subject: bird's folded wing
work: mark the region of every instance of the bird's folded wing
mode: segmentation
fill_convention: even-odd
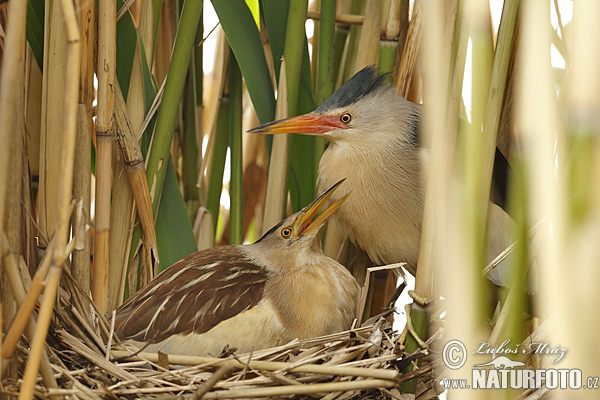
[[[205,333],[219,323],[253,307],[262,299],[267,275],[266,271],[246,257],[235,247],[222,247],[189,255],[171,266],[145,287],[133,296],[117,310],[115,322],[117,335],[122,339],[131,339],[148,343],[155,343],[175,334]]]

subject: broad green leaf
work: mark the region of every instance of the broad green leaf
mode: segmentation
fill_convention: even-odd
[[[152,0],[153,10],[153,41],[148,48],[151,52],[152,59],[152,63],[154,59],[154,55],[156,48],[160,20],[163,4],[163,0]]]
[[[116,65],[116,75],[125,100],[127,100],[135,50],[137,42],[137,32],[130,13],[125,13],[117,22],[117,29],[116,52],[117,56]],[[122,1],[119,1],[119,6],[122,6]]]
[[[275,108],[274,88],[269,73],[259,33],[252,14],[246,5],[238,0],[211,0],[218,16],[228,41],[234,53],[245,81],[251,99],[260,122],[265,123],[273,120]]]
[[[265,24],[271,47],[275,73],[278,82],[281,62],[281,57],[283,56],[289,5],[289,0],[264,0],[262,4]]]
[[[43,70],[44,35],[44,0],[29,0],[27,6],[26,37],[29,44],[40,69]]]
[[[156,223],[156,229],[158,249],[160,260],[159,269],[163,270],[182,258],[192,253],[197,251],[197,247],[193,232],[192,226],[187,214],[184,201],[180,191],[172,161],[169,157],[168,164],[163,190],[159,206]]]

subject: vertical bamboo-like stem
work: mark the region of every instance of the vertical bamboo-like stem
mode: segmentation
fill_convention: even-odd
[[[268,173],[267,189],[265,203],[265,210],[263,220],[263,233],[283,219],[287,202],[287,180],[289,165],[289,135],[274,135]],[[281,62],[275,120],[279,120],[287,117],[287,80],[285,72],[285,58]]]
[[[18,133],[13,137],[18,130],[16,125],[17,121],[17,110],[23,107],[23,104],[17,105],[15,99],[23,101],[23,96],[17,94],[24,89],[18,86],[23,84],[23,78],[26,11],[26,2],[15,2],[9,4],[8,17],[8,24],[4,46],[4,52],[2,60],[2,69],[0,79],[0,105],[3,111],[0,115],[0,141],[2,145],[0,151],[0,236],[5,232],[5,217],[8,213],[11,201],[6,199],[10,181],[9,166],[14,140],[25,140]],[[0,332],[4,332],[5,324],[12,320],[16,308],[5,278],[5,271],[6,266],[0,263]],[[0,246],[0,261],[3,257],[3,246]],[[17,378],[13,374],[16,369],[10,372],[11,378]],[[17,160],[21,167],[21,160]]]
[[[158,254],[154,220],[149,192],[145,173],[143,156],[127,113],[127,108],[120,87],[117,82],[115,97],[115,122],[117,143],[123,155],[123,160],[128,181],[135,200],[137,210],[141,224],[144,239],[143,258],[143,266],[140,279],[142,285],[147,284],[157,272],[156,264],[158,264]],[[111,295],[111,305],[115,305],[115,298]],[[116,275],[111,273],[112,278]]]
[[[229,144],[231,153],[231,175],[229,192],[230,192],[230,220],[229,240],[230,244],[241,244],[243,240],[243,169],[242,156],[243,152],[242,145],[242,79],[240,70],[235,57],[230,58],[229,81],[230,98],[229,113]]]
[[[100,1],[98,7],[98,64],[97,68],[98,82],[98,99],[96,129],[96,141],[97,145],[96,160],[96,195],[95,220],[94,272],[92,286],[92,297],[98,309],[102,314],[106,313],[108,305],[108,284],[110,252],[110,214],[112,143],[113,131],[112,120],[114,105],[116,46],[116,3],[111,1]]]
[[[388,8],[383,10],[384,14],[384,18],[382,20],[382,34],[380,37],[379,63],[378,61],[379,70],[384,73],[391,72],[393,71],[396,64],[395,60],[399,43],[399,39],[401,15],[401,0],[390,0]],[[388,80],[391,81],[392,77],[388,75]]]
[[[320,56],[321,32],[321,18],[313,20],[312,54],[311,55],[311,76],[313,77],[312,82],[312,93],[317,93],[318,88],[317,81],[319,60]],[[307,12],[322,12],[322,5],[321,7],[322,0],[316,0],[308,4]]]
[[[115,157],[114,181],[112,186],[110,227],[111,227],[110,244],[109,297],[109,312],[118,307],[123,301],[130,250],[132,243],[132,237],[135,231],[141,236],[141,232],[132,228],[135,223],[135,213],[133,209],[133,195],[129,181],[129,175],[125,173],[125,164],[122,157]],[[138,42],[135,52],[127,97],[126,111],[131,128],[134,132],[139,132],[144,122],[145,110],[141,50]],[[145,62],[151,59],[150,53],[152,49],[153,37],[153,4],[149,2],[143,2],[140,16],[139,29],[142,42],[146,45]]]
[[[25,37],[26,7],[26,2],[13,2],[9,4],[8,17],[9,22],[6,33],[6,39],[3,57],[2,69],[2,73],[0,77],[0,107],[4,111],[0,113],[0,143],[4,143],[0,150],[0,232],[4,232],[5,205],[7,188],[8,163],[10,159],[10,153],[11,147],[7,145],[14,129],[16,105],[13,100],[19,81],[17,77],[19,73],[19,67],[22,67],[22,56]]]
[[[565,305],[551,290],[562,287],[564,283],[562,276],[563,242],[568,239],[564,236],[565,222],[564,215],[557,207],[563,203],[563,195],[554,176],[554,148],[556,138],[553,134],[556,124],[552,117],[555,113],[553,101],[554,94],[552,88],[549,36],[547,30],[547,17],[549,13],[549,5],[538,2],[527,2],[523,4],[521,24],[522,40],[519,46],[519,56],[522,60],[520,74],[520,85],[517,102],[517,132],[522,143],[523,152],[519,161],[525,164],[527,178],[530,184],[529,193],[529,203],[527,209],[530,220],[534,221],[546,218],[552,222],[552,233],[549,226],[540,230],[538,235],[542,247],[538,253],[537,262],[544,266],[545,271],[541,293],[544,298],[544,304],[551,306],[552,312],[565,316],[569,313]],[[560,337],[563,320],[551,330]]]
[[[481,133],[490,77],[492,53],[488,47],[489,37],[488,24],[484,21],[489,20],[489,7],[487,11],[483,2],[469,0],[465,3],[464,14],[470,28],[472,47],[472,91],[471,98],[472,102],[471,123],[468,127],[461,143],[461,169],[460,174],[464,180],[464,190],[460,191],[459,199],[460,211],[461,247],[464,259],[461,265],[466,266],[464,273],[471,277],[467,282],[473,284],[474,298],[487,298],[481,275],[481,267],[484,263],[485,220],[488,206],[487,201],[488,195],[483,193],[485,186],[489,187],[489,183],[484,184],[481,167],[487,159],[494,158],[494,148],[489,149],[491,154],[484,154],[484,139]],[[482,322],[488,305],[483,302],[473,302],[477,306],[473,309],[476,322]]]
[[[61,10],[66,26],[66,34],[68,42],[67,51],[67,60],[63,121],[63,136],[61,152],[61,159],[63,163],[63,168],[59,173],[59,185],[57,189],[57,224],[54,234],[56,245],[51,255],[49,278],[47,283],[35,333],[33,337],[30,353],[23,377],[23,384],[19,396],[19,400],[28,400],[32,398],[36,378],[39,368],[54,304],[62,271],[62,264],[67,256],[66,247],[70,225],[70,207],[73,176],[76,116],[79,81],[80,39],[78,24],[73,3],[68,0],[61,0]]]
[[[93,128],[92,113],[92,103],[94,96],[93,78],[94,74],[93,58],[94,52],[95,4],[85,0],[79,0],[79,20],[80,34],[82,38],[81,65],[79,96],[79,106],[77,116],[76,160],[77,165],[74,169],[73,196],[76,201],[80,200],[83,207],[84,222],[87,226],[91,225],[90,218],[91,186],[91,132]],[[86,293],[90,291],[91,285],[90,261],[91,249],[91,238],[89,230],[84,235],[84,248],[73,252],[72,273],[74,278]]]
[[[308,4],[308,0],[299,0],[290,4],[288,15],[288,22],[286,28],[286,35],[284,47],[284,56],[286,63],[288,115],[293,117],[297,112],[297,108],[303,44],[303,36],[297,32],[304,32],[304,26]]]
[[[422,14],[422,5],[421,1],[416,1],[414,5],[412,16],[409,25],[403,52],[396,80],[396,92],[407,99],[411,88],[411,84],[416,64],[417,56],[419,52],[418,50],[420,46],[422,26],[423,21]]]
[[[443,7],[425,1],[423,5],[424,20],[423,43],[421,54],[423,58],[424,100],[428,106],[422,120],[425,146],[431,146],[431,164],[427,179],[424,215],[417,273],[415,279],[415,292],[426,299],[434,297],[436,271],[447,249],[442,248],[446,239],[445,230],[448,223],[444,219],[447,215],[447,197],[451,175],[452,155],[446,151],[448,141],[452,140],[452,135],[448,134],[445,124],[447,109],[448,70],[450,55],[449,46],[445,46],[444,27],[447,23]],[[415,331],[422,340],[426,339],[429,322],[429,310],[427,306],[414,302],[411,307],[411,317]],[[415,393],[417,381],[413,380],[400,385],[400,390],[404,392]],[[411,352],[417,348],[417,344],[413,336],[407,336],[406,351]]]
[[[196,103],[197,96],[196,91],[196,66],[195,57],[196,53],[194,52],[191,57],[188,73],[184,99],[184,108],[183,112],[184,124],[182,164],[182,175],[184,198],[186,202],[186,207],[191,220],[193,220],[197,212],[199,205],[199,197],[198,188],[196,184],[198,177],[198,158],[200,153],[198,149],[197,133],[198,131],[197,125],[198,119],[196,115],[197,108]]]
[[[58,4],[58,0],[45,1],[44,51],[42,98],[42,121],[40,141],[39,188],[37,197],[39,212],[38,220],[42,239],[48,239],[56,224],[56,190],[58,186],[58,173],[62,165],[60,157],[62,125],[63,117],[63,93],[65,84],[66,54],[67,43],[64,22]]]
[[[344,60],[342,62],[336,83],[336,88],[344,82],[350,78],[354,74],[357,49],[358,46],[359,34],[362,28],[357,25],[351,25],[345,51],[345,55],[343,55]],[[352,0],[351,9],[352,14],[359,15],[364,10],[365,0]]]
[[[594,287],[598,279],[598,248],[597,241],[600,224],[598,213],[600,206],[600,194],[597,186],[600,170],[599,162],[600,146],[599,134],[600,130],[600,95],[597,90],[599,79],[597,72],[600,65],[600,53],[595,43],[600,30],[597,19],[600,3],[587,0],[573,5],[573,23],[572,51],[570,61],[570,106],[568,121],[568,143],[571,147],[572,151],[568,175],[570,201],[568,214],[570,218],[567,232],[562,236],[568,246],[562,254],[568,261],[574,255],[574,270],[561,268],[560,274],[551,284],[567,283],[569,289],[563,292],[561,298],[553,298],[554,303],[547,302],[547,310],[558,306],[558,319],[563,325],[565,340],[575,341],[578,345],[572,353],[572,362],[587,375],[598,369],[598,350],[594,344],[595,338],[593,333],[598,331],[597,319],[586,317],[596,312],[600,297]],[[587,398],[592,398],[593,394],[587,394]],[[544,290],[545,294],[549,295],[550,291]],[[546,288],[551,290],[556,286]]]
[[[196,31],[202,8],[202,2],[186,0],[183,6],[178,29],[174,45],[169,69],[164,88],[163,100],[159,110],[151,149],[147,159],[147,174],[152,202],[153,210],[156,215],[166,172],[169,153],[175,124],[183,91],[187,69],[193,48]]]
[[[365,9],[365,19],[361,30],[354,70],[356,72],[370,65],[376,65],[379,57],[379,42],[382,12],[380,0],[366,0]]]
[[[228,145],[229,119],[229,92],[223,94],[219,107],[216,129],[212,146],[211,163],[208,172],[208,179],[205,204],[207,209],[212,214],[213,228],[216,230],[219,214],[221,191],[222,193],[224,167],[226,159],[226,154]]]
[[[335,64],[334,59],[335,51],[334,47],[335,35],[335,24],[336,4],[335,0],[321,0],[319,39],[316,81],[316,103],[320,104],[332,94],[335,88]],[[325,149],[325,138],[317,138],[315,141],[315,173],[317,172],[321,156]]]

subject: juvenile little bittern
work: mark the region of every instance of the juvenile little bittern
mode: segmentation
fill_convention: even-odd
[[[314,112],[269,123],[253,128],[249,132],[273,134],[284,133],[296,133],[324,137],[330,142],[320,161],[318,178],[320,190],[343,178],[347,179],[343,188],[329,199],[335,201],[351,191],[352,195],[344,204],[334,218],[346,233],[350,240],[365,250],[373,261],[387,264],[405,261],[413,272],[418,260],[424,204],[424,180],[429,163],[427,150],[419,145],[419,129],[421,114],[421,106],[408,101],[396,94],[393,88],[384,84],[385,76],[378,76],[374,67],[367,67],[356,74],[328,98]],[[490,261],[511,243],[509,233],[512,220],[500,207],[490,202],[488,210],[487,255]],[[507,285],[503,268],[495,268],[488,276],[492,282],[498,285]]]
[[[134,295],[117,310],[115,322],[117,335],[150,351],[160,351],[173,354],[195,355],[218,354],[228,345],[242,353],[287,343],[296,338],[307,338],[348,330],[354,317],[359,286],[346,268],[323,254],[320,244],[320,232],[323,225],[345,201],[348,193],[339,197],[317,217],[318,211],[337,190],[342,180],[332,186],[308,206],[279,223],[253,244],[224,246],[191,254],[169,267],[148,285]]]

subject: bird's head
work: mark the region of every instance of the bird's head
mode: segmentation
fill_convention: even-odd
[[[262,256],[271,258],[275,260],[284,260],[288,265],[293,266],[293,264],[309,262],[312,257],[323,257],[320,242],[320,232],[326,221],[331,217],[347,198],[349,193],[332,203],[319,214],[320,209],[325,205],[332,194],[344,180],[342,179],[328,189],[306,207],[288,217],[265,233],[255,244],[261,249]],[[267,262],[266,265],[273,265],[278,263]]]
[[[249,130],[250,133],[278,134],[283,133],[294,133],[324,137],[331,143],[337,143],[356,144],[362,146],[390,139],[408,144],[416,144],[417,137],[419,110],[418,105],[409,102],[396,94],[393,88],[385,84],[385,75],[378,75],[375,67],[366,67],[357,73],[328,98],[313,112],[264,124]]]

